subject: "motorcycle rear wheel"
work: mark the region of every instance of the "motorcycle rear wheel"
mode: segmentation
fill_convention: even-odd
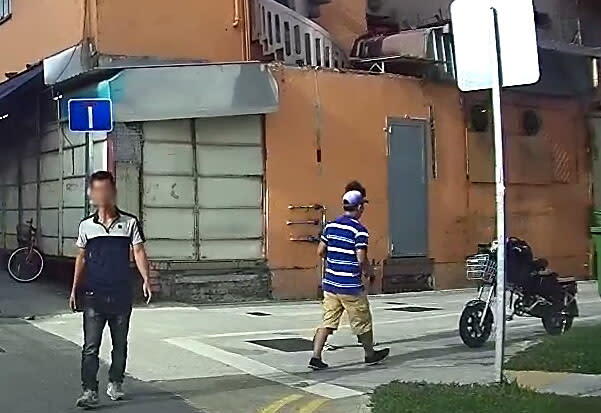
[[[460,336],[465,345],[471,348],[479,348],[483,346],[491,335],[493,323],[493,315],[490,308],[487,309],[486,315],[482,326],[480,326],[480,321],[486,307],[486,303],[483,301],[468,304],[464,309],[461,315],[459,326],[459,330]]]
[[[572,315],[574,310],[569,308],[564,312],[550,312],[544,315],[542,319],[543,326],[549,335],[555,336],[559,336],[565,333],[570,330],[573,324],[574,316]],[[575,301],[569,306],[576,306],[576,313],[577,311],[577,305]]]

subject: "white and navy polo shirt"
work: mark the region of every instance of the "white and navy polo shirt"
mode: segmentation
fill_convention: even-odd
[[[76,242],[77,247],[85,250],[85,270],[84,287],[86,292],[112,297],[131,300],[131,287],[132,273],[130,269],[130,247],[145,242],[142,229],[136,216],[117,209],[117,217],[107,226],[100,222],[98,212],[84,219],[80,222],[78,238]]]

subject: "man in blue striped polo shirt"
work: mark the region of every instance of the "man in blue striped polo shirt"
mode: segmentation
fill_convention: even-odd
[[[322,351],[328,336],[337,329],[343,312],[347,311],[352,331],[357,336],[365,351],[365,364],[376,364],[388,356],[390,349],[374,350],[372,320],[371,312],[361,277],[371,277],[367,254],[369,233],[359,220],[363,213],[367,202],[364,188],[357,183],[344,194],[343,199],[344,214],[327,224],[323,232],[317,253],[326,260],[326,268],[322,283],[324,295],[323,304],[323,323],[317,330],[314,341],[314,353],[308,367],[318,370],[328,368],[327,364],[322,361]]]

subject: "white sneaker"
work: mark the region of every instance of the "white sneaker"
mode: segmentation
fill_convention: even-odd
[[[109,382],[107,386],[107,394],[112,401],[117,401],[122,399],[126,395],[125,394],[122,389],[122,384],[120,383],[113,382]]]

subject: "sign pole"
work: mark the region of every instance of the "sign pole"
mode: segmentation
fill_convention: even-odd
[[[502,77],[501,54],[499,36],[498,16],[495,8],[491,6],[491,23],[494,29],[491,48],[494,52],[491,59],[492,67],[492,100],[494,127],[495,166],[496,188],[496,218],[497,240],[498,244],[497,255],[496,303],[495,310],[496,337],[495,346],[495,377],[498,382],[504,382],[503,371],[506,317],[505,316],[505,240],[505,192],[503,140],[501,94],[503,81]]]
[[[450,7],[457,68],[457,84],[463,92],[491,89],[494,127],[496,215],[497,269],[495,302],[491,309],[494,313],[496,329],[494,374],[497,382],[504,382],[503,370],[506,312],[505,289],[506,274],[505,267],[506,234],[505,215],[505,190],[502,113],[502,88],[533,84],[539,80],[540,72],[533,0],[453,0]]]

